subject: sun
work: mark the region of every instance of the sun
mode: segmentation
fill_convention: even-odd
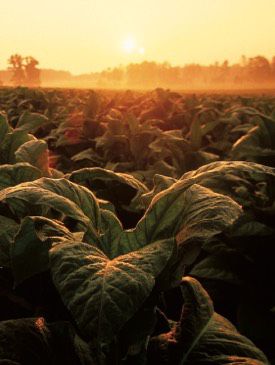
[[[130,36],[128,37],[124,40],[122,44],[122,49],[123,47],[124,52],[129,53],[133,53],[136,49],[137,47],[135,39],[132,37]]]
[[[139,44],[133,36],[129,35],[122,41],[122,42],[121,46],[124,53],[129,54],[131,54],[131,57],[142,57],[145,53],[145,48]]]

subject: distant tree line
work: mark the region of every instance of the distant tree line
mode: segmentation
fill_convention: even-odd
[[[275,88],[275,56],[270,60],[262,56],[258,56],[250,58],[242,56],[239,63],[230,65],[227,60],[221,63],[217,62],[211,65],[189,64],[182,66],[173,66],[167,62],[161,63],[146,61],[113,68],[109,68],[100,72],[93,72],[76,76],[72,75],[68,72],[64,71],[48,70],[39,70],[37,67],[39,63],[34,57],[23,57],[15,53],[8,59],[9,67],[7,71],[0,71],[0,77],[4,80],[5,84],[12,84],[15,86],[22,86],[35,87],[40,86],[41,80],[45,86],[84,87],[125,88],[145,88],[166,87],[182,89],[220,88],[240,88],[271,87]]]
[[[192,88],[211,87],[226,87],[230,86],[233,87],[263,85],[275,85],[275,55],[270,62],[267,58],[260,56],[249,58],[242,56],[240,63],[231,65],[227,60],[221,63],[217,63],[207,66],[196,64],[190,64],[183,66],[172,66],[167,62],[159,64],[160,63],[145,61],[141,63],[132,63],[125,67],[119,67],[105,70],[97,74],[93,74],[99,85],[102,86],[110,84],[133,87],[151,87],[162,86],[183,88],[188,87]]]

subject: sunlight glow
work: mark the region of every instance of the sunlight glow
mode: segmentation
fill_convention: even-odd
[[[134,52],[136,48],[136,44],[135,40],[131,37],[129,37],[125,39],[122,45],[122,47],[124,51],[124,52],[128,53],[132,53]]]
[[[139,54],[143,55],[145,53],[145,49],[142,47],[140,47],[138,51]]]
[[[0,3],[1,37],[0,71],[8,67],[7,61],[11,55],[16,53],[37,58],[40,68],[70,71],[75,74],[88,73],[114,67],[129,62],[138,62],[144,58],[160,63],[167,61],[175,65],[198,63],[205,65],[226,60],[232,63],[239,62],[241,56],[253,57],[259,55],[272,58],[274,54],[274,26],[275,0],[149,0],[102,0],[98,1],[88,0],[49,0],[45,1],[29,0],[2,0]]]

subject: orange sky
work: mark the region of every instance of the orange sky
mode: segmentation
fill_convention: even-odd
[[[32,55],[40,61],[40,67],[68,70],[75,74],[100,70],[105,68],[144,60],[167,61],[174,65],[194,62],[206,64],[227,59],[232,62],[238,62],[242,54],[252,57],[260,54],[269,58],[275,54],[275,0],[46,0],[0,0],[0,69],[7,68],[7,59],[11,54],[16,52],[25,56]]]

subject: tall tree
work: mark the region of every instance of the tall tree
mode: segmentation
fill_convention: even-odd
[[[259,82],[263,81],[267,81],[270,79],[271,75],[271,67],[269,62],[265,57],[261,56],[255,56],[257,57],[250,58],[248,63],[246,67],[247,68],[249,77],[254,81]]]
[[[33,87],[39,87],[41,82],[40,81],[40,70],[36,67],[39,63],[36,59],[31,56],[29,56],[24,58],[24,64],[26,80],[26,86]]]
[[[15,55],[11,55],[8,61],[9,65],[10,65],[9,69],[13,72],[11,81],[13,82],[14,86],[20,86],[24,85],[25,81],[25,74],[23,64],[23,60],[24,60],[22,56],[18,54],[13,54]]]

